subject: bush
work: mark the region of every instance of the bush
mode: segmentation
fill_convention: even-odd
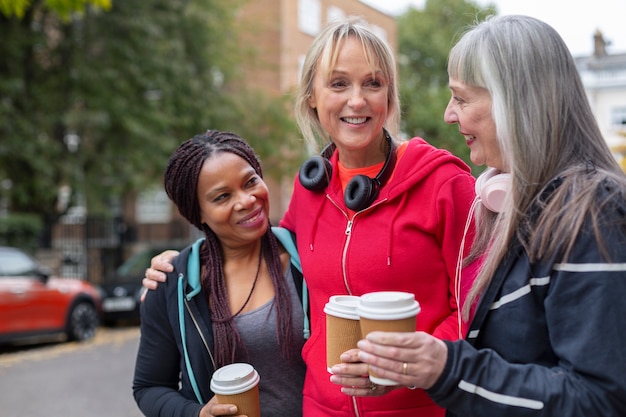
[[[4,217],[0,217],[0,245],[7,246],[13,246],[28,250],[35,250],[38,246],[38,240],[43,230],[43,223],[40,217],[34,214],[22,213],[14,213]]]

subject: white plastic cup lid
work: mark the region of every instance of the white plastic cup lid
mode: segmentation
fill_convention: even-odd
[[[416,316],[421,310],[419,303],[415,299],[414,294],[406,292],[383,291],[381,292],[374,292],[365,294],[360,297],[360,303],[357,307],[356,311],[359,316],[364,318],[378,320],[396,320]]]
[[[234,363],[220,368],[214,372],[211,380],[210,387],[211,391],[217,394],[228,395],[240,394],[252,388],[259,383],[260,378],[256,370],[250,365],[246,363]]]
[[[359,320],[359,316],[356,312],[356,309],[360,302],[360,297],[348,295],[337,295],[330,297],[328,303],[325,305],[324,312],[332,316],[352,320]]]

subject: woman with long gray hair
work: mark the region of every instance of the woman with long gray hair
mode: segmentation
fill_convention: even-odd
[[[467,260],[482,258],[484,262],[463,309],[466,316],[476,309],[465,341],[443,341],[425,333],[369,333],[359,344],[359,358],[383,377],[394,379],[401,383],[426,389],[432,400],[447,409],[450,416],[626,416],[626,240],[626,178],[616,162],[598,128],[573,59],[561,37],[551,26],[527,16],[503,16],[486,20],[465,34],[450,52],[448,68],[452,97],[445,112],[445,122],[456,123],[470,148],[472,162],[490,167],[477,181],[477,239]]]

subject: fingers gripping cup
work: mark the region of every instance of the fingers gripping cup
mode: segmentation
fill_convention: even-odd
[[[360,323],[361,333],[364,337],[369,333],[375,331],[400,332],[412,332],[416,331],[416,319],[417,315],[420,311],[419,303],[415,300],[414,294],[403,292],[390,292],[375,292],[362,295],[357,311],[360,318]],[[376,384],[389,386],[398,385],[397,382],[379,377],[370,370],[370,380]]]
[[[357,347],[357,343],[361,338],[359,319],[356,309],[359,303],[359,297],[346,295],[339,295],[335,296],[331,296],[324,309],[326,316],[326,348],[327,368],[330,373],[332,366],[341,362],[340,355],[350,349]]]
[[[257,372],[251,365],[244,363],[234,363],[220,368],[214,372],[210,384],[210,388],[217,398],[218,403],[223,404],[235,404],[238,408],[238,414],[243,414],[249,417],[260,417],[260,409],[258,385],[260,378]]]

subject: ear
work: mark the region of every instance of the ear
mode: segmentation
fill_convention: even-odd
[[[313,109],[316,109],[316,102],[315,98],[313,94],[310,94],[307,100],[308,105]]]

